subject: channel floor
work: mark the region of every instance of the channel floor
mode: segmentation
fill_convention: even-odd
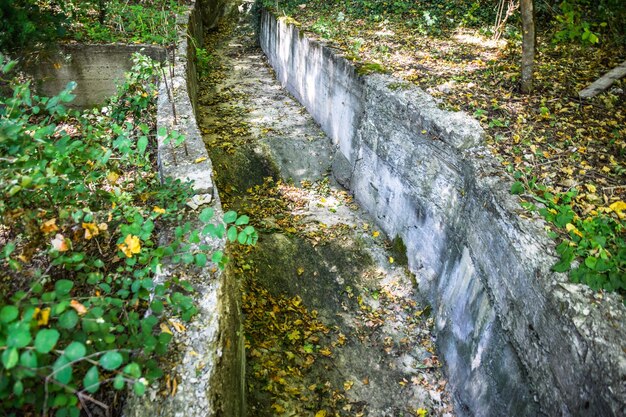
[[[385,235],[346,190],[335,183],[329,172],[335,148],[303,107],[279,84],[256,42],[250,13],[239,13],[224,21],[217,30],[207,33],[199,67],[198,120],[214,166],[216,181],[224,207],[249,215],[260,236],[256,247],[231,247],[228,275],[241,283],[246,349],[247,416],[421,416],[454,416],[453,406],[436,348],[433,320],[408,268],[402,242]]]

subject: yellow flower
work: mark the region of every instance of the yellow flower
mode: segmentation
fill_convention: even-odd
[[[118,244],[118,248],[129,258],[136,254],[140,252],[141,248],[139,237],[130,234],[125,237],[124,243]]]
[[[158,214],[163,214],[167,211],[166,210],[157,206],[154,206],[153,211],[154,212]]]

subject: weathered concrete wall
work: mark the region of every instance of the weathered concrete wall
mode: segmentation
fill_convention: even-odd
[[[124,73],[130,70],[132,66],[131,55],[136,52],[140,52],[162,62],[166,56],[163,48],[152,45],[135,45],[113,44],[102,45],[88,44],[69,44],[60,46],[59,50],[53,51],[36,64],[29,65],[25,70],[34,77],[36,90],[40,95],[51,96],[58,94],[70,81],[74,81],[78,84],[74,92],[76,99],[71,103],[71,107],[87,108],[103,104],[108,98],[116,92],[116,85],[124,81]]]
[[[626,414],[626,311],[615,296],[595,297],[589,289],[568,283],[566,276],[549,271],[555,260],[552,241],[547,238],[540,219],[526,220],[518,216],[519,202],[508,192],[510,184],[481,142],[483,133],[478,123],[464,114],[445,112],[424,92],[390,77],[378,75],[359,77],[349,62],[329,48],[304,36],[298,29],[264,12],[261,17],[260,43],[281,82],[303,103],[338,147],[334,165],[335,178],[351,189],[360,203],[374,215],[389,237],[400,236],[407,247],[410,267],[433,306],[436,317],[439,346],[455,396],[458,414],[470,416],[617,416]]]
[[[190,280],[196,292],[194,297],[200,312],[189,323],[185,323],[186,331],[176,334],[172,344],[172,364],[165,365],[167,373],[177,378],[177,392],[163,397],[158,386],[152,386],[147,394],[142,397],[131,397],[125,411],[126,417],[144,417],[173,416],[196,417],[215,416],[234,417],[243,416],[245,411],[244,384],[245,360],[242,326],[240,318],[240,295],[237,281],[220,271],[213,264],[201,269],[178,266],[165,266],[157,281],[163,281],[175,276]],[[159,172],[162,179],[169,178],[185,181],[193,180],[196,194],[190,203],[196,210],[184,219],[192,222],[192,227],[202,228],[197,219],[200,210],[208,206],[214,208],[216,220],[223,216],[217,190],[213,185],[212,166],[196,122],[194,105],[197,89],[195,67],[195,47],[200,46],[203,32],[202,7],[217,7],[217,2],[192,2],[188,12],[179,17],[180,32],[174,65],[174,77],[160,84],[157,121],[158,128],[165,127],[168,131],[174,130],[186,136],[185,145],[174,147],[159,139]],[[224,250],[225,240],[205,240],[216,250]],[[168,238],[169,232],[164,233],[163,240]],[[174,101],[174,110],[170,98]]]

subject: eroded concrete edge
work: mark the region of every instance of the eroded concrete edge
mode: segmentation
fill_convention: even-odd
[[[194,296],[199,312],[189,323],[181,322],[186,328],[181,332],[175,331],[174,326],[169,326],[175,337],[170,345],[171,357],[163,363],[164,371],[176,380],[176,390],[171,382],[167,393],[156,382],[143,397],[130,396],[124,414],[129,417],[158,416],[241,416],[244,412],[243,373],[245,368],[240,316],[239,287],[213,264],[202,268],[166,265],[155,281],[162,282],[176,277],[191,281],[196,291]],[[197,209],[183,220],[192,221],[193,227],[202,228],[196,217],[205,206],[215,209],[215,219],[221,219],[222,211],[218,193],[213,184],[211,163],[196,121],[194,109],[197,86],[195,63],[195,48],[202,46],[203,16],[219,16],[220,12],[207,10],[224,5],[220,0],[193,1],[187,12],[178,16],[179,33],[172,78],[167,69],[167,83],[161,80],[158,100],[157,127],[176,131],[186,136],[184,145],[174,146],[159,137],[158,150],[159,173],[162,179],[168,178],[184,181],[194,180],[195,196],[191,203]],[[211,245],[216,250],[224,250],[226,241],[218,239],[205,239],[204,243]],[[166,230],[160,239],[167,240],[174,230]]]
[[[439,344],[454,391],[458,415],[571,416],[626,415],[626,310],[618,298],[612,295],[597,298],[588,288],[569,283],[566,276],[549,271],[555,262],[554,243],[547,238],[542,220],[520,218],[518,199],[509,193],[511,179],[503,175],[487,149],[480,144],[483,133],[477,122],[465,114],[441,111],[431,97],[419,89],[385,75],[359,77],[352,65],[335,51],[305,35],[295,27],[265,12],[261,14],[260,43],[282,84],[306,107],[338,148],[333,171],[337,179],[353,191],[359,202],[372,214],[390,237],[401,236],[407,247],[411,270],[416,274],[436,313]]]

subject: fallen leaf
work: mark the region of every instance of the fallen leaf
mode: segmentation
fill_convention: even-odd
[[[76,300],[71,300],[70,303],[70,307],[71,307],[81,316],[87,313],[88,311],[86,307],[78,301]]]
[[[172,331],[170,329],[167,325],[166,323],[161,323],[160,326],[161,331],[168,334],[173,335]]]
[[[35,316],[37,320],[37,324],[41,326],[44,326],[48,324],[50,313],[50,308],[46,308],[42,309],[36,308],[35,311]]]
[[[82,222],[82,227],[85,231],[85,236],[84,234],[85,239],[89,240],[98,235],[100,230],[98,226],[94,223],[88,223]]]
[[[139,237],[130,234],[125,237],[124,243],[118,244],[118,248],[130,259],[134,254],[140,253],[141,249]]]
[[[63,235],[59,234],[56,234],[55,238],[51,241],[52,246],[54,250],[56,250],[60,252],[64,252],[68,250],[69,250],[69,248],[66,240]]]
[[[56,218],[53,218],[43,223],[40,229],[44,234],[47,234],[59,230],[58,226],[56,224]]]

